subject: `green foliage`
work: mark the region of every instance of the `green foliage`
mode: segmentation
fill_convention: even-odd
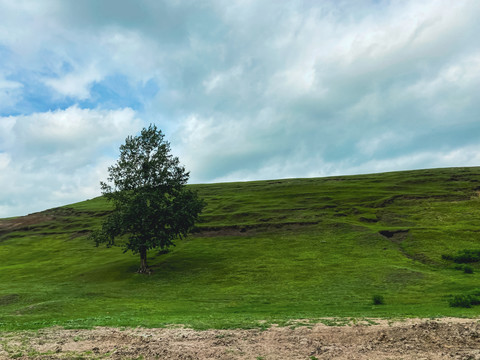
[[[449,305],[452,307],[457,307],[470,308],[471,306],[471,296],[467,295],[456,295],[449,301]]]
[[[114,210],[104,221],[101,230],[94,232],[92,236],[96,243],[105,243],[110,246],[115,244],[115,239],[127,236],[127,240],[122,243],[125,252],[129,250],[135,254],[140,253],[141,265],[139,272],[148,272],[146,261],[147,251],[159,247],[163,249],[173,245],[175,239],[185,237],[193,227],[204,205],[198,198],[197,194],[185,186],[189,176],[188,172],[180,165],[178,159],[170,154],[170,144],[164,140],[164,135],[153,124],[147,129],[143,129],[140,136],[133,137],[129,136],[120,148],[120,157],[116,164],[109,168],[108,183],[101,183],[103,195],[114,204]]]
[[[467,276],[452,269],[452,264],[441,259],[441,254],[455,254],[461,249],[476,249],[478,242],[479,198],[476,193],[480,180],[480,168],[457,168],[312,179],[292,179],[239,183],[187,185],[187,189],[196,192],[208,202],[192,234],[176,243],[169,253],[158,255],[160,248],[148,251],[149,265],[156,271],[148,278],[135,273],[139,257],[118,247],[92,247],[88,233],[99,228],[115,206],[102,197],[56,209],[12,222],[0,219],[0,331],[11,329],[34,329],[56,325],[71,328],[85,328],[97,326],[159,327],[178,323],[197,328],[264,328],[274,324],[288,323],[292,319],[312,319],[331,324],[346,324],[341,319],[370,317],[378,318],[458,316],[465,317],[478,316],[478,308],[449,307],[448,300],[457,294],[471,294],[480,282],[479,271]],[[382,294],[387,301],[385,305],[372,307],[372,294]],[[10,225],[22,222],[26,224],[12,229]],[[389,230],[390,239],[379,232]],[[118,238],[119,246],[127,238]]]
[[[480,250],[463,249],[454,255],[448,254],[442,254],[442,259],[449,261],[452,261],[461,265],[456,265],[455,268],[456,270],[460,270],[467,274],[474,274],[474,268],[470,265],[467,264],[476,263],[480,261]],[[461,302],[461,298],[457,301]]]
[[[449,301],[449,303],[450,307],[454,307],[469,308],[476,305],[480,305],[480,289],[476,289],[472,291],[465,294],[461,294],[453,296]]]
[[[377,295],[373,295],[372,300],[373,304],[376,305],[384,305],[385,303],[384,297],[381,295],[375,294]]]
[[[455,256],[453,257],[453,261],[457,263],[470,263],[479,262],[480,260],[480,250],[474,250],[464,249]]]
[[[474,270],[472,266],[468,265],[463,265],[463,264],[461,265],[457,265],[454,267],[456,270],[460,270],[467,274],[473,274]]]
[[[454,307],[469,308],[475,305],[480,305],[480,293],[479,289],[472,292],[473,293],[465,294],[455,295],[449,302],[450,307]]]
[[[452,261],[454,260],[454,256],[450,254],[442,254],[441,257],[443,260]]]
[[[455,261],[453,262],[461,264],[470,263],[475,263],[480,261],[480,250],[478,249],[464,249],[456,253],[455,255],[447,254],[442,254],[442,259],[450,261]]]

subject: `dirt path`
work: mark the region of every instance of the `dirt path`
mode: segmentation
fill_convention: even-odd
[[[267,330],[219,330],[197,331],[182,328],[168,329],[132,329],[98,328],[91,330],[66,330],[59,328],[51,328],[34,332],[0,333],[0,359],[192,359],[300,359],[304,360],[327,359],[480,359],[480,321],[469,319],[441,319],[439,320],[409,320],[401,322],[389,323],[385,320],[375,321],[377,325],[370,325],[371,321],[343,326],[327,326],[321,323],[296,327],[272,327]]]

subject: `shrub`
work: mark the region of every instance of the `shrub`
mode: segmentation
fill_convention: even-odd
[[[469,265],[457,265],[453,268],[456,270],[458,270],[462,271],[467,274],[472,274],[474,271],[473,267],[472,267]]]
[[[470,308],[472,305],[471,300],[471,296],[469,295],[455,295],[454,298],[449,301],[450,308],[451,307],[455,307]]]
[[[471,296],[471,297],[470,301],[472,306],[476,305],[480,305],[480,297],[476,296]]]
[[[384,297],[381,295],[376,294],[378,295],[373,295],[372,300],[374,305],[381,305],[385,304]]]
[[[442,254],[442,256],[441,256],[443,260],[452,261],[454,260],[453,256],[450,254]]]
[[[442,254],[441,256],[443,260],[452,261],[459,264],[471,263],[480,262],[480,250],[464,249],[456,253],[455,255],[447,254]]]
[[[456,263],[470,263],[479,262],[480,260],[480,250],[471,250],[465,249],[461,251],[455,256],[453,256],[453,261]]]
[[[472,306],[476,305],[480,305],[480,293],[479,291],[475,291],[470,294],[466,294],[458,295],[454,296],[449,302],[450,307],[458,307],[469,308]]]

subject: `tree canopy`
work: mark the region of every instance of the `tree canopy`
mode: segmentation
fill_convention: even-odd
[[[96,244],[105,243],[109,246],[116,245],[116,240],[121,239],[118,243],[123,246],[125,252],[130,251],[136,254],[140,254],[140,273],[150,273],[147,263],[147,251],[156,248],[164,249],[174,244],[175,239],[185,237],[193,227],[204,206],[204,202],[198,198],[197,194],[186,186],[189,174],[180,163],[178,158],[171,155],[169,142],[165,141],[163,133],[154,124],[142,130],[140,135],[135,137],[129,136],[120,148],[120,156],[116,163],[108,168],[109,176],[106,182],[101,182],[102,194],[115,205],[113,212],[107,216],[100,229],[93,234]]]

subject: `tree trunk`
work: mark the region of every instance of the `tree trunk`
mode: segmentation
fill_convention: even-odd
[[[140,248],[140,267],[137,272],[139,273],[146,274],[150,274],[151,272],[147,264],[147,252],[146,248],[142,248],[141,250]]]

